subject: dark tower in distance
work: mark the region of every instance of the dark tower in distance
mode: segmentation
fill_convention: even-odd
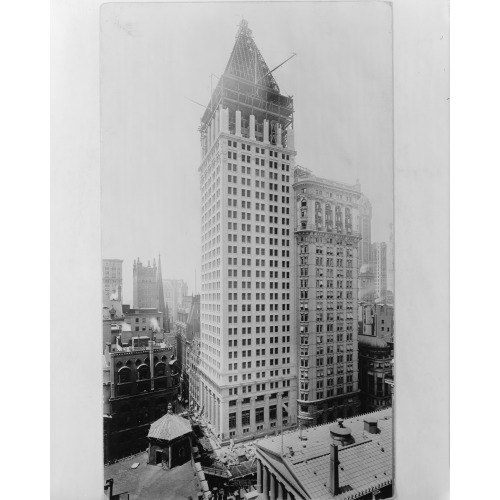
[[[157,267],[154,259],[152,267],[149,262],[145,267],[138,257],[137,261],[134,260],[133,269],[133,308],[158,308],[157,289]]]

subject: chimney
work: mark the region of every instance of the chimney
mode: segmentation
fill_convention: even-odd
[[[375,434],[379,433],[379,430],[377,425],[379,420],[375,417],[371,416],[364,418],[364,431],[369,433],[371,434]]]
[[[330,426],[330,435],[334,443],[339,444],[346,446],[355,442],[355,441],[351,433],[351,429],[343,424],[343,419],[339,418],[336,424]]]
[[[339,470],[338,465],[339,467],[338,452],[338,445],[331,443],[330,446],[330,491],[334,496],[339,494],[340,490],[339,483]]]
[[[114,478],[113,480],[112,478],[107,480],[105,485],[104,488],[105,491],[108,490],[108,497],[111,499],[113,496],[113,488]]]

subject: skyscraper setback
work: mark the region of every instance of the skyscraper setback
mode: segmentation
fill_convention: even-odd
[[[242,20],[231,56],[202,118],[201,127],[202,162],[199,168],[202,203],[202,276],[200,369],[201,403],[216,432],[223,441],[268,432],[272,429],[296,424],[296,350],[294,270],[293,219],[293,173],[295,156],[293,130],[293,99],[281,94],[278,86],[254,41],[246,22]]]

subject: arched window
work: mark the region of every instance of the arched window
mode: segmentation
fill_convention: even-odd
[[[307,208],[307,202],[305,198],[302,198],[301,201],[301,207],[303,207]]]
[[[131,370],[127,367],[123,367],[119,369],[118,373],[119,383],[127,383],[131,381]]]
[[[315,222],[317,226],[318,229],[322,229],[323,221],[323,217],[321,205],[318,201],[315,204]]]
[[[161,377],[166,376],[166,364],[162,362],[160,362],[155,365],[155,377]]]
[[[126,363],[126,366],[129,367],[132,365],[132,361],[130,360],[129,359]]]
[[[141,380],[145,380],[150,379],[150,373],[149,366],[145,365],[147,364],[143,364],[138,367],[138,379]]]
[[[135,362],[136,366],[138,366],[142,364],[142,361],[139,359],[138,358]]]
[[[333,215],[332,208],[330,204],[326,204],[325,211],[325,217],[326,227],[327,231],[332,231],[333,229]]]

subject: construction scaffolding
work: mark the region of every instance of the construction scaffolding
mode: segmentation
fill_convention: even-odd
[[[202,117],[199,130],[202,136],[202,145],[206,143],[206,136],[209,125],[214,119],[216,111],[222,107],[229,109],[229,132],[235,135],[236,129],[235,113],[239,110],[242,114],[241,132],[244,137],[248,137],[249,128],[248,117],[251,115],[255,116],[255,138],[259,141],[269,140],[264,135],[263,121],[268,120],[270,124],[269,131],[270,138],[279,125],[283,131],[283,140],[286,145],[286,129],[293,124],[293,97],[282,95],[272,73],[292,58],[294,54],[270,71],[255,43],[247,23],[244,19],[240,24],[233,49],[224,73],[220,78]]]

